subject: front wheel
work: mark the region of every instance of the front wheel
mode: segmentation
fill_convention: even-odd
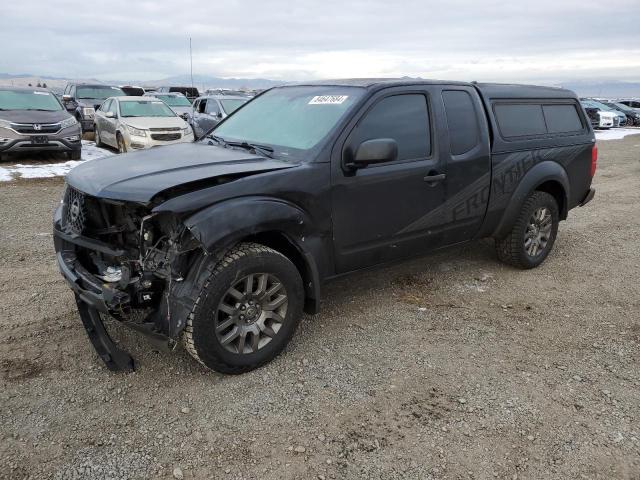
[[[126,144],[122,135],[118,132],[116,137],[117,143],[118,152],[121,153],[125,153],[127,152],[127,148]]]
[[[94,125],[94,139],[96,147],[102,147],[103,144],[101,139],[100,137],[100,133],[97,125]]]
[[[252,370],[270,361],[280,353],[291,339],[301,319],[304,299],[303,281],[295,265],[287,258],[273,249],[255,243],[243,243],[231,249],[217,265],[213,267],[198,296],[184,331],[183,342],[188,352],[204,366],[223,373],[238,374]]]
[[[498,258],[504,262],[520,268],[527,269],[536,267],[544,261],[550,252],[556,239],[559,222],[559,211],[557,203],[553,196],[545,192],[535,191],[527,198],[515,223],[508,235],[500,239],[496,239],[496,249]]]

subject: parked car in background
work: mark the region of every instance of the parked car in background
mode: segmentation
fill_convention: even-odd
[[[193,112],[193,104],[182,94],[177,92],[173,93],[167,93],[151,92],[146,94],[147,97],[158,98],[167,104],[175,113],[186,121],[190,123]]]
[[[67,111],[56,96],[46,89],[30,87],[0,87],[0,160],[11,152],[54,151],[59,152],[66,152],[71,159],[78,161],[81,157],[81,128],[76,118]]]
[[[586,107],[582,106],[586,114],[589,121],[594,129],[600,128],[600,119],[599,110],[595,108],[590,107]]]
[[[627,126],[640,126],[640,110],[637,110],[624,104],[618,103],[612,101],[600,100],[600,102],[626,115],[627,119]]]
[[[619,119],[616,114],[608,110],[604,110],[603,108],[588,100],[582,99],[579,101],[588,114],[594,128],[606,129],[615,127],[617,122],[619,125]]]
[[[125,94],[119,87],[99,84],[71,83],[66,86],[63,93],[62,102],[67,111],[73,114],[82,127],[82,132],[93,131],[95,110],[103,103],[106,98],[118,96],[124,96]]]
[[[197,139],[199,138],[225,118],[249,100],[251,97],[241,96],[213,95],[196,98],[193,107],[192,125]]]
[[[182,93],[186,97],[192,102],[201,95],[196,87],[172,86],[161,86],[156,89],[155,92],[160,93]]]
[[[251,97],[255,96],[253,93],[243,90],[226,89],[222,88],[218,88],[216,89],[207,89],[203,96],[219,95]]]
[[[142,96],[146,93],[144,88],[136,86],[122,86],[120,87],[127,96]]]
[[[109,369],[133,369],[133,359],[111,341],[100,318],[109,315],[172,346],[179,340],[196,360],[211,369],[234,374],[250,371],[275,358],[292,338],[304,311],[315,314],[321,306],[322,282],[348,273],[414,257],[446,247],[488,237],[495,239],[497,259],[524,270],[540,266],[552,251],[560,225],[573,208],[587,204],[595,197],[591,185],[598,161],[594,134],[573,92],[557,88],[401,79],[367,80],[360,79],[273,88],[237,110],[201,141],[85,163],[68,173],[63,199],[53,217],[54,242],[60,271],[75,294],[79,314],[91,340]]]
[[[194,138],[192,130],[189,124],[175,114],[165,103],[158,99],[147,97],[127,96],[123,97],[113,97],[106,100],[95,113],[95,141],[97,146],[104,144],[117,148],[121,154],[133,149],[142,149],[175,143],[192,142]]]
[[[626,126],[627,122],[627,116],[623,113],[619,111],[604,104],[598,100],[591,98],[581,98],[581,102],[582,104],[590,107],[597,108],[601,111],[606,112],[612,113],[614,117],[613,127],[619,127]]]
[[[635,110],[640,111],[640,100],[634,99],[624,99],[622,100],[618,100],[617,103],[620,103],[632,108]]]

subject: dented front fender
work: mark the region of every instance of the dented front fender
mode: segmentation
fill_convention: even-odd
[[[266,197],[242,197],[213,205],[198,212],[184,220],[185,225],[208,252],[212,253],[231,245],[240,239],[266,231],[280,231],[295,239],[303,237],[311,224],[306,213],[298,207],[283,200]]]

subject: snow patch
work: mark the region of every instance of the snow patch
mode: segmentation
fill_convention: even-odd
[[[103,148],[96,147],[95,142],[82,140],[82,153],[81,160],[61,162],[46,164],[41,163],[25,164],[16,164],[4,166],[0,166],[0,182],[5,182],[20,178],[30,179],[37,178],[44,178],[60,176],[64,176],[73,168],[86,161],[99,159],[114,155],[114,152]]]
[[[640,128],[616,128],[608,130],[596,130],[595,132],[596,140],[600,141],[617,140],[624,138],[626,136],[636,134],[640,134]]]

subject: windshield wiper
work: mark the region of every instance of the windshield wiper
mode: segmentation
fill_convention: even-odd
[[[258,144],[250,143],[244,141],[242,142],[226,142],[227,144],[235,147],[239,147],[248,150],[252,150],[257,153],[259,153],[269,158],[273,158],[274,148],[267,146]]]
[[[221,137],[211,134],[207,134],[206,137],[215,141],[219,144],[223,146],[226,146],[227,144],[226,140]]]

